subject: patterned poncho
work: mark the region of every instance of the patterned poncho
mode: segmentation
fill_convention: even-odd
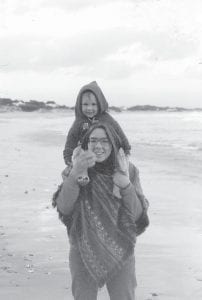
[[[93,168],[89,173],[91,180],[87,186],[81,187],[79,195],[73,211],[70,215],[66,216],[59,213],[61,219],[67,227],[70,241],[79,251],[83,262],[87,270],[98,286],[102,287],[117,271],[121,269],[127,260],[133,253],[136,239],[136,235],[142,232],[148,224],[148,218],[146,213],[147,207],[147,202],[143,195],[139,195],[144,211],[140,219],[136,225],[134,216],[124,204],[123,199],[116,198],[113,194],[113,178],[111,172],[100,172],[100,169]],[[56,201],[62,187],[62,184],[53,197],[53,205],[56,206]]]

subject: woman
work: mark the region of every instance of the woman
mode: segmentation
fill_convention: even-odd
[[[69,260],[72,279],[72,292],[75,300],[93,300],[97,299],[98,288],[106,284],[111,300],[134,300],[134,290],[136,285],[134,259],[134,248],[137,235],[143,232],[145,228],[149,224],[147,214],[148,203],[143,194],[140,184],[137,170],[133,164],[126,165],[125,155],[120,149],[121,142],[115,131],[110,127],[103,124],[95,124],[87,133],[84,138],[82,145],[82,149],[73,160],[73,167],[66,174],[63,183],[53,197],[53,205],[57,207],[58,212],[61,219],[67,228],[70,242],[70,256]],[[88,169],[88,175],[90,180],[88,184],[84,186],[79,185],[78,177]],[[119,186],[121,198],[114,195],[114,185]]]

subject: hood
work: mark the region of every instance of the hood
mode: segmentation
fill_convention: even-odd
[[[98,85],[96,81],[93,81],[86,85],[81,88],[77,97],[75,108],[75,113],[76,117],[80,118],[84,117],[84,116],[81,110],[81,97],[83,93],[87,91],[91,91],[96,97],[98,104],[98,114],[102,114],[102,113],[107,111],[108,107],[108,103],[101,89]]]

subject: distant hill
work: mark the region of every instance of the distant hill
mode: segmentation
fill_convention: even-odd
[[[195,108],[191,109],[180,107],[170,107],[168,106],[162,107],[150,105],[135,105],[137,106],[133,106],[126,109],[129,111],[164,111],[175,112],[192,111],[202,111],[202,108]]]
[[[25,101],[21,100],[13,100],[9,98],[0,98],[0,110],[3,111],[18,111],[31,112],[39,110],[45,111],[56,110],[60,110],[64,109],[69,110],[73,110],[74,108],[75,107],[70,107],[63,105],[59,105],[57,104],[53,101],[46,101],[46,102],[34,100]]]
[[[51,111],[51,110],[55,111],[62,110],[66,110],[73,111],[75,107],[70,107],[65,105],[61,105],[57,104],[53,101],[46,101],[46,102],[34,100],[25,101],[21,100],[13,100],[9,98],[0,98],[0,112],[17,111],[31,112],[36,111]],[[113,111],[119,113],[123,111],[129,111],[133,112],[144,111],[161,111],[174,112],[195,111],[202,111],[202,108],[195,108],[191,109],[180,107],[170,107],[168,106],[162,107],[151,105],[135,105],[137,106],[133,106],[126,108],[114,106],[110,106],[108,110]]]

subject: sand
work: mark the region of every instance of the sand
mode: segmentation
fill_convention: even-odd
[[[33,114],[28,117],[4,115],[0,122],[1,137],[0,146],[0,199],[1,207],[0,230],[0,299],[15,300],[44,300],[73,299],[71,295],[71,282],[68,264],[68,242],[65,228],[58,219],[55,211],[51,206],[51,197],[61,180],[60,173],[63,168],[62,153],[64,138],[56,129],[50,127],[50,122],[44,122],[43,117]],[[144,191],[150,201],[150,208],[149,212],[151,224],[147,231],[138,238],[136,249],[136,264],[138,287],[136,292],[137,300],[202,300],[202,224],[201,218],[202,206],[202,188],[199,180],[186,177],[182,179],[176,175],[168,174],[160,177],[160,169],[151,178],[153,164],[145,165],[145,161],[140,161],[139,164]],[[109,299],[105,288],[99,292],[98,300]]]

